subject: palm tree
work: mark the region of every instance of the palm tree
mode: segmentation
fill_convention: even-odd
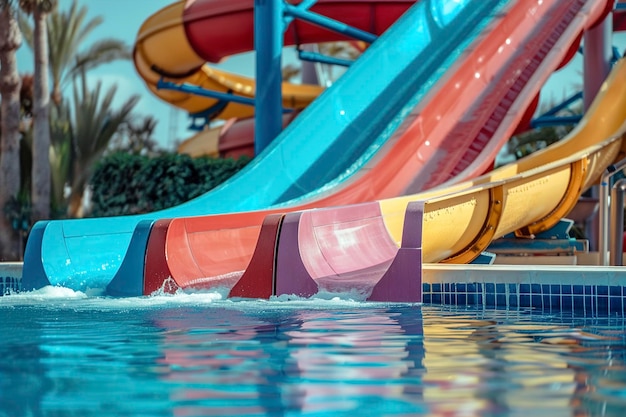
[[[135,95],[131,97],[123,103],[119,110],[113,110],[112,105],[117,89],[114,85],[101,97],[101,85],[99,81],[93,90],[89,90],[84,71],[79,78],[79,87],[74,83],[73,92],[73,107],[71,125],[72,135],[74,139],[74,160],[72,172],[71,191],[68,210],[69,217],[82,217],[82,202],[86,185],[92,174],[95,161],[101,157],[120,126],[129,120],[132,111],[140,97]]]
[[[94,68],[102,64],[121,59],[131,59],[131,50],[124,42],[112,38],[108,38],[95,42],[85,51],[80,51],[82,43],[91,32],[103,22],[103,18],[99,16],[87,20],[87,7],[78,5],[77,0],[74,0],[70,8],[66,11],[55,10],[48,16],[48,36],[50,71],[52,83],[52,100],[57,105],[61,104],[63,87],[70,81],[79,75],[82,71]],[[23,17],[19,21],[27,45],[32,49],[34,48],[34,30]],[[31,1],[42,1],[40,0],[27,0]]]
[[[33,16],[34,23],[33,42],[34,59],[35,63],[34,68],[33,135],[32,189],[31,193],[32,205],[32,221],[50,218],[51,175],[49,157],[51,140],[50,135],[49,107],[50,103],[49,82],[49,62],[47,16],[57,7],[57,0],[19,0],[20,8],[26,13]]]
[[[54,104],[51,131],[51,147],[49,147],[49,162],[52,172],[52,205],[57,211],[62,208],[65,183],[71,175],[71,171],[82,164],[74,162],[76,146],[70,125],[70,110],[63,102],[62,92],[69,82],[85,71],[105,63],[120,59],[130,59],[131,55],[130,49],[121,41],[114,39],[104,39],[94,43],[84,51],[80,50],[82,43],[92,31],[102,23],[102,17],[88,18],[86,6],[79,7],[77,1],[74,0],[69,9],[62,11],[55,9],[47,16],[47,37],[49,69],[51,80],[51,97]],[[23,14],[17,16],[26,43],[31,49],[35,50],[35,30]],[[28,3],[48,0],[19,0]]]
[[[20,118],[20,79],[17,67],[16,51],[21,46],[21,34],[17,23],[13,1],[9,0],[0,0],[0,93],[2,100],[0,111],[0,260],[18,260],[21,256],[21,248],[19,244],[19,234],[10,219],[6,216],[5,211],[9,204],[17,200],[20,184],[20,167],[19,148],[20,134],[19,130]]]

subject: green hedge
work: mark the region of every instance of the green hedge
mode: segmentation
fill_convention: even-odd
[[[168,208],[192,199],[206,192],[225,181],[247,164],[250,159],[246,157],[238,159],[194,158],[179,154],[168,154],[151,158],[119,152],[112,154],[102,159],[96,167],[91,182],[93,192],[92,197],[92,215],[96,217],[145,213]]]

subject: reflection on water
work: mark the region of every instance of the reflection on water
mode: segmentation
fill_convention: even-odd
[[[377,304],[330,300],[236,302],[209,298],[187,298],[175,296],[120,300],[85,298],[40,300],[5,297],[0,302],[0,417],[39,416],[326,416],[599,416],[622,416],[626,403],[626,376],[624,318],[591,319],[539,314],[528,311],[503,311]]]
[[[324,414],[332,410],[334,415],[351,414],[366,405],[371,415],[400,411],[411,413],[423,411],[421,392],[405,392],[403,378],[415,369],[422,369],[423,352],[421,310],[415,306],[407,324],[402,314],[384,309],[370,310],[366,316],[360,308],[352,309],[309,310],[305,309],[282,309],[259,311],[228,309],[211,309],[210,314],[187,311],[181,323],[180,312],[171,311],[159,313],[154,325],[164,330],[164,358],[159,362],[169,367],[164,379],[178,386],[170,392],[176,415],[249,415]],[[182,323],[186,326],[184,332],[179,331]]]

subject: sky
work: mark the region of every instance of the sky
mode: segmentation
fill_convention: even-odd
[[[172,149],[177,140],[184,140],[195,133],[188,130],[189,120],[186,113],[158,99],[149,92],[143,81],[137,74],[131,61],[120,61],[102,66],[88,72],[88,82],[94,85],[99,80],[105,90],[114,84],[118,86],[116,101],[119,105],[135,93],[141,97],[135,109],[136,114],[151,115],[158,120],[156,138],[163,148]],[[152,14],[176,1],[174,0],[79,0],[79,4],[87,6],[89,17],[101,16],[104,21],[84,42],[85,48],[95,41],[105,37],[114,37],[122,40],[132,47],[141,24]],[[542,101],[557,101],[573,93],[576,84],[581,85],[582,59],[578,54],[569,66],[551,76],[542,93]],[[254,72],[254,62],[253,53],[229,59],[219,66],[224,69],[251,76]],[[18,66],[21,73],[32,72],[32,53],[24,44],[18,51]],[[73,0],[60,0],[60,9],[68,9]]]

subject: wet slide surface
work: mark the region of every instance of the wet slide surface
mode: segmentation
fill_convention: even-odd
[[[25,270],[35,286],[51,283],[82,287],[97,282],[105,285],[117,270],[124,257],[135,227],[142,221],[162,218],[258,209],[267,207],[294,196],[312,191],[350,170],[355,171],[382,146],[402,120],[398,113],[409,97],[421,86],[432,87],[450,60],[454,60],[457,55],[449,55],[460,48],[453,40],[441,42],[449,47],[445,50],[435,47],[426,36],[429,32],[409,31],[402,27],[386,38],[403,41],[402,47],[389,49],[390,41],[375,42],[332,88],[328,89],[281,134],[264,153],[253,161],[238,175],[210,193],[176,208],[143,216],[46,222],[36,225],[27,245]],[[407,72],[411,72],[413,86],[402,82],[400,90],[396,80]],[[415,28],[424,21],[412,22],[405,18],[408,25]],[[468,34],[460,30],[456,39],[457,43]],[[423,67],[424,61],[432,61],[432,66]],[[427,88],[417,92],[424,95]],[[317,169],[309,170],[314,163]]]
[[[208,287],[218,285],[230,286],[240,277],[249,266],[255,244],[258,249],[257,239],[261,226],[263,215],[272,212],[254,212],[220,216],[212,216],[201,218],[184,218],[169,220],[163,220],[157,223],[155,232],[149,243],[145,267],[145,294],[159,289],[167,278],[173,277],[179,287]],[[579,9],[560,10],[564,16],[570,15],[569,26],[564,25],[560,30],[553,30],[560,26],[553,21],[542,26],[553,29],[548,34],[534,28],[532,34],[536,50],[527,47],[526,53],[507,57],[505,61],[500,61],[500,67],[521,75],[517,79],[536,88],[537,77],[553,70],[558,62],[557,56],[540,55],[544,67],[531,65],[522,69],[513,67],[514,63],[520,60],[536,62],[536,57],[528,55],[532,52],[537,54],[546,49],[546,44],[562,52],[568,45],[549,43],[553,36],[568,40],[577,39],[580,32],[585,26],[584,19],[574,18],[589,12],[580,2]],[[530,26],[525,27],[520,21],[528,21],[526,13],[522,13],[519,1],[516,7],[510,9],[498,29],[506,27],[527,30],[537,25],[537,20],[531,20]],[[488,102],[479,106],[468,107],[474,110],[459,117],[463,122],[473,119],[478,126],[495,125],[494,130],[498,130],[494,119],[482,119],[476,108],[481,108],[489,114],[503,112],[502,107],[490,107]],[[513,79],[508,79],[502,84],[511,86],[508,90],[501,90],[498,95],[477,96],[476,102],[486,98],[501,97],[514,102],[524,89],[519,89]],[[495,45],[496,50],[502,52],[497,42],[482,44],[474,50],[484,62],[488,52],[489,47]],[[395,148],[405,155],[414,153],[410,142],[400,145],[400,139]],[[132,275],[126,274],[119,278],[114,286],[116,292],[123,293],[123,283]],[[485,129],[469,129],[466,123],[458,123],[458,131],[478,131],[480,136],[485,136]],[[514,30],[504,34],[499,30],[494,32],[505,36],[499,41],[503,43],[515,34]],[[354,193],[362,192],[368,188],[346,187],[343,191]],[[538,90],[531,88],[526,91],[526,100],[519,100],[524,103]],[[457,148],[463,149],[463,144],[474,143],[463,136],[464,142],[456,141]],[[425,172],[418,169],[419,164],[413,163],[408,165],[421,175]],[[322,200],[327,204],[343,193],[337,192],[326,200]],[[507,128],[511,129],[511,120],[519,120],[509,115],[503,118],[509,122]],[[556,14],[554,9],[548,9],[546,15],[553,19]],[[459,84],[459,80],[451,76],[450,81],[452,86]],[[404,208],[397,212],[397,218],[403,218]],[[345,209],[352,213],[359,207],[351,206]],[[436,105],[430,104],[428,108],[421,113],[422,116]],[[271,238],[269,243],[264,239],[263,243],[273,249]],[[361,237],[350,240],[356,242],[366,242]],[[607,134],[614,132],[615,126],[609,126]],[[459,134],[445,136],[459,139]],[[437,138],[433,136],[427,138],[436,143]],[[388,247],[379,241],[378,248]],[[523,69],[532,69],[529,74],[525,74]],[[363,179],[375,169],[358,178]],[[447,109],[451,109],[449,102],[441,100],[446,103]],[[374,181],[379,175],[374,175],[369,181]],[[570,33],[566,35],[564,27],[569,29]],[[390,166],[386,162],[377,166]],[[396,185],[399,181],[386,181]],[[468,79],[475,78],[473,71]],[[406,165],[397,164],[391,166],[402,167]],[[543,33],[544,43],[539,42]],[[325,257],[331,258],[330,253],[325,253]],[[334,248],[343,253],[344,249]],[[345,286],[346,281],[344,276],[342,281]],[[274,209],[273,214],[281,211]],[[352,255],[350,259],[359,259]],[[378,173],[385,178],[385,173]],[[403,138],[412,137],[406,134]],[[471,186],[465,183],[464,188]],[[472,153],[471,146],[467,150]],[[480,68],[474,65],[472,69]],[[370,237],[378,234],[369,234]],[[525,165],[525,170],[530,169]]]
[[[84,274],[84,276],[87,276],[92,277],[98,273],[99,273],[102,275],[108,274],[106,273],[110,271],[106,271],[107,269],[112,270],[116,269],[115,268],[115,265],[113,264],[116,260],[114,259],[113,258],[113,263],[111,262],[106,262],[98,264],[99,263],[94,263],[98,269],[96,274],[90,273]],[[71,283],[71,278],[67,279],[68,274],[64,274],[64,277],[61,279],[65,280],[65,283],[69,282]],[[81,240],[85,241],[84,237],[86,236],[82,235],[84,236],[76,236],[80,238],[75,240],[78,242]],[[384,46],[388,47],[393,46],[390,44],[385,44]],[[66,256],[62,258],[59,259],[66,260],[67,260],[68,257]],[[61,271],[63,269],[63,265],[62,264],[60,269],[59,267],[59,271]],[[54,271],[54,268],[45,268],[52,271]],[[375,50],[377,48],[372,47],[371,50]],[[432,147],[435,149],[437,149],[436,145]],[[75,282],[71,284],[74,285],[76,285],[76,282]],[[70,239],[66,239],[66,242],[70,241],[68,240]],[[95,251],[91,253],[94,254],[95,254],[96,257]],[[83,273],[82,272],[77,275],[81,275]],[[527,102],[531,100],[527,99]],[[81,285],[80,281],[78,284]],[[119,261],[119,257],[117,260],[118,261]],[[67,265],[68,265],[67,261],[66,264]],[[406,73],[407,72],[403,73],[406,74]],[[68,263],[71,264],[71,263],[72,262]],[[67,267],[66,270],[67,272]]]
[[[552,227],[571,211],[582,193],[597,181],[608,165],[624,158],[626,147],[626,61],[622,59],[615,67],[586,116],[566,139],[520,161],[468,182],[430,192],[372,203],[368,206],[347,206],[289,213],[283,217],[281,226],[273,233],[277,242],[274,250],[270,244],[257,248],[254,254],[255,261],[232,288],[230,295],[240,297],[267,297],[267,288],[272,287],[272,295],[293,294],[301,296],[311,296],[318,292],[359,292],[374,301],[421,302],[421,262],[466,263],[478,256],[494,239],[513,232],[518,236],[529,238]],[[271,271],[257,267],[261,257],[272,259],[274,267]],[[268,231],[267,226],[262,230],[260,240],[267,239]]]

